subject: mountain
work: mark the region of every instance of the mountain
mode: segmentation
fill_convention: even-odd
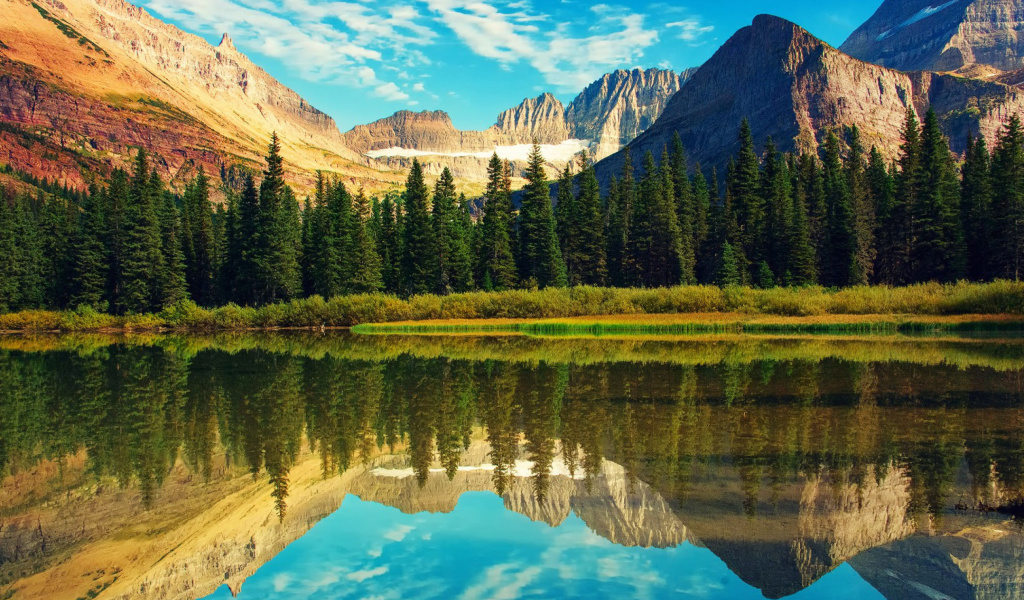
[[[281,136],[291,179],[300,184],[310,181],[315,168],[330,169],[353,181],[373,187],[390,184],[399,178],[370,169],[368,160],[345,148],[342,136],[333,120],[262,70],[236,49],[226,34],[217,47],[154,18],[142,9],[121,0],[13,0],[4,3],[5,18],[0,22],[0,89],[1,161],[28,172],[81,187],[97,172],[130,163],[133,147],[145,147],[160,156],[156,168],[173,186],[190,177],[199,164],[215,177],[235,166],[262,169],[261,156],[273,130]]]
[[[482,131],[461,131],[455,128],[449,115],[443,111],[401,112],[366,125],[360,125],[343,135],[346,146],[395,169],[407,168],[413,157],[419,157],[429,173],[437,173],[447,165],[458,176],[479,179],[485,178],[487,161],[494,152],[513,161],[516,172],[523,166],[530,144],[536,141],[542,144],[545,157],[551,167],[560,168],[580,150],[590,150],[600,159],[617,151],[654,123],[670,99],[697,70],[692,68],[681,73],[657,69],[628,71],[620,70],[606,75],[589,86],[566,107],[550,93],[523,100],[520,104],[501,113],[491,127]]]
[[[1006,117],[1024,107],[1022,90],[1002,83],[927,72],[906,73],[861,61],[833,48],[790,21],[763,14],[731,37],[671,100],[653,126],[629,144],[635,165],[648,150],[657,156],[678,132],[692,161],[722,170],[738,147],[735,133],[742,119],[749,119],[755,141],[761,145],[770,135],[781,151],[816,152],[828,131],[858,125],[867,145],[876,145],[887,158],[897,156],[906,109],[912,107],[921,118],[930,106],[936,110],[954,151],[962,152],[968,133],[982,133],[991,141]],[[620,171],[624,154],[620,152],[598,164],[599,176],[605,181]]]
[[[959,71],[981,73],[989,69],[1012,71],[1024,68],[1024,2],[1013,0],[886,0],[871,18],[855,31],[840,49],[856,58],[899,70]]]

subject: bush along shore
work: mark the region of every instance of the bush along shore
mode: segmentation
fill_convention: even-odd
[[[203,308],[185,299],[156,314],[108,315],[86,307],[70,312],[31,310],[0,315],[0,331],[17,332],[69,331],[228,330],[297,328],[308,329],[355,327],[357,332],[375,332],[516,331],[534,333],[698,333],[733,330],[766,332],[864,332],[932,330],[1024,330],[1024,282],[999,281],[991,283],[922,284],[905,287],[860,286],[836,290],[818,287],[758,289],[743,287],[688,286],[651,289],[632,289],[583,287],[415,296],[407,299],[381,294],[345,295],[326,300],[318,296],[256,307],[243,307],[231,304],[215,308]]]

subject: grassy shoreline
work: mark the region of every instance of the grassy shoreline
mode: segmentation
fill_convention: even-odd
[[[254,308],[231,305],[210,309],[185,301],[157,314],[115,316],[84,309],[63,312],[29,311],[0,315],[0,332],[154,331],[207,331],[351,328],[360,333],[465,332],[596,333],[833,332],[881,332],[1011,330],[1024,331],[1024,283],[1001,281],[992,283],[925,284],[899,288],[865,286],[836,290],[816,287],[761,289],[696,286],[654,289],[579,288],[466,293],[447,296],[416,296],[405,300],[384,294],[341,296],[326,300],[316,297]]]

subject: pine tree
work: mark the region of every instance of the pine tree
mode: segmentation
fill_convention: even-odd
[[[751,129],[747,119],[743,119],[739,133],[740,148],[734,167],[730,169],[728,186],[740,233],[740,242],[744,256],[750,265],[756,265],[764,258],[766,217],[764,204],[761,192],[760,164],[755,150]]]
[[[625,285],[641,287],[650,287],[655,276],[652,272],[653,266],[651,262],[654,243],[654,205],[657,201],[656,196],[661,194],[661,181],[652,153],[648,151],[644,156],[643,165],[644,173],[635,195],[630,216],[625,257]]]
[[[465,229],[461,207],[456,196],[454,181],[451,171],[445,167],[435,186],[432,210],[432,222],[437,243],[438,285],[437,292],[443,294],[469,291],[472,287],[472,268],[469,244],[469,231]]]
[[[125,212],[125,221],[127,226],[122,277],[122,288],[118,303],[119,311],[131,313],[145,313],[158,308],[162,302],[161,276],[164,270],[160,225],[156,208],[161,190],[155,189],[149,172],[146,151],[139,149],[130,185],[129,202]]]
[[[994,241],[995,257],[994,272],[996,276],[1018,281],[1024,273],[1024,134],[1019,116],[1013,115],[1001,130],[992,159],[992,185],[993,189],[992,212],[994,216]]]
[[[512,209],[510,196],[506,192],[504,181],[505,166],[496,153],[491,158],[488,169],[488,178],[483,209],[481,239],[481,263],[479,274],[484,289],[505,290],[515,288],[518,278],[518,274],[513,251],[511,231],[512,227],[511,219]]]
[[[867,284],[873,275],[876,252],[874,239],[875,213],[868,176],[863,157],[864,151],[861,141],[859,128],[855,126],[849,130],[849,146],[847,158],[844,165],[851,208],[854,214],[853,228],[856,247],[855,256],[856,270],[852,284]]]
[[[401,284],[401,273],[400,262],[401,256],[400,241],[401,237],[398,229],[396,212],[398,211],[394,200],[390,195],[386,195],[379,207],[379,219],[380,223],[376,239],[378,252],[380,256],[383,290],[394,295],[400,292]]]
[[[811,227],[806,204],[806,192],[804,186],[797,184],[794,191],[791,228],[789,233],[787,265],[788,279],[787,284],[795,286],[815,285],[818,281],[817,260],[817,253],[812,241]],[[799,175],[795,178],[799,183]]]
[[[696,232],[697,226],[695,222],[698,217],[697,210],[694,202],[693,189],[688,173],[688,166],[685,155],[685,150],[679,134],[675,132],[673,136],[669,167],[671,171],[676,217],[680,234],[681,260],[680,283],[689,284],[696,283],[697,250],[699,243]]]
[[[741,281],[739,270],[736,257],[733,246],[727,241],[724,241],[720,253],[720,259],[715,274],[714,283],[722,287],[740,285]]]
[[[40,271],[42,279],[44,305],[51,308],[67,308],[70,304],[73,287],[74,252],[72,250],[77,232],[79,204],[71,198],[73,194],[66,192],[61,195],[56,195],[43,202],[38,219],[38,227],[41,256]]]
[[[280,142],[275,132],[271,138],[266,159],[267,165],[259,190],[258,214],[256,221],[258,246],[251,247],[255,268],[255,303],[265,303],[286,300],[299,296],[301,292],[301,221],[298,202],[289,186],[285,182]]]
[[[353,212],[356,220],[352,244],[352,255],[353,271],[350,288],[351,293],[372,293],[380,291],[383,286],[381,271],[381,261],[374,237],[369,228],[370,211],[370,202],[361,188],[353,201]]]
[[[410,295],[426,294],[434,292],[438,288],[437,276],[438,268],[436,264],[437,244],[430,218],[428,207],[428,189],[424,181],[422,169],[418,159],[414,159],[412,167],[406,183],[404,202],[405,212],[403,226],[404,231],[401,263],[405,294]]]
[[[107,230],[107,220],[102,208],[106,203],[99,190],[95,188],[84,197],[73,246],[75,258],[73,269],[73,294],[71,302],[72,307],[86,306],[98,311],[104,311],[109,307],[105,300],[108,277],[108,254],[104,242]]]
[[[576,206],[575,175],[573,171],[574,161],[569,161],[561,173],[557,185],[556,203],[554,210],[557,226],[557,234],[571,284],[573,275],[577,270],[575,263],[577,256],[577,249],[573,247],[578,241],[577,221],[578,213]]]
[[[855,226],[855,217],[851,203],[847,177],[842,164],[839,138],[831,131],[826,139],[823,166],[823,177],[827,210],[826,225],[826,242],[823,257],[821,278],[824,285],[839,287],[852,285],[860,280],[857,262],[857,244]]]
[[[913,280],[951,282],[963,277],[966,271],[963,235],[959,220],[960,214],[960,192],[948,143],[938,124],[938,118],[933,109],[929,109],[922,128],[921,139],[921,184],[917,200],[913,207],[913,222],[912,235],[914,242],[911,253]]]
[[[156,308],[162,308],[170,306],[189,297],[187,287],[185,271],[185,262],[182,247],[180,232],[181,221],[179,212],[176,206],[172,195],[164,192],[160,204],[158,216],[160,225],[161,249],[163,256],[162,268],[159,279],[159,289],[156,299]],[[153,175],[156,179],[153,184],[156,189],[163,188],[154,170]]]
[[[636,189],[630,150],[627,146],[623,152],[623,166],[620,180],[613,181],[609,196],[606,221],[606,258],[611,286],[620,287],[631,284],[630,269],[628,263],[629,230],[632,212],[635,203]]]
[[[578,177],[578,185],[579,191],[574,203],[574,215],[576,243],[572,246],[578,254],[575,277],[570,274],[570,281],[574,284],[601,286],[607,282],[607,268],[605,251],[604,222],[600,189],[593,163],[582,153],[579,157],[581,171]]]
[[[0,314],[18,309],[18,269],[20,265],[17,229],[17,209],[14,196],[5,186],[0,185]]]
[[[711,196],[707,180],[704,175],[700,164],[697,163],[692,183],[692,193],[695,217],[694,228],[695,270],[697,282],[703,284],[713,282],[714,264],[717,249],[712,247],[710,224],[712,219],[712,209]]]
[[[881,226],[878,238],[878,255],[877,268],[879,282],[891,285],[904,284],[912,280],[911,252],[917,201],[921,184],[922,174],[920,129],[913,107],[907,109],[905,124],[902,135],[903,141],[900,148],[899,171],[896,180],[896,190],[893,203],[883,212],[878,212],[878,219]]]
[[[564,287],[567,283],[566,269],[559,246],[549,187],[545,176],[544,161],[539,144],[534,143],[524,175],[527,182],[524,190],[519,219],[519,272],[521,279],[529,284],[534,284],[541,288],[552,287]]]
[[[792,201],[788,168],[783,158],[778,152],[771,137],[766,143],[762,179],[762,191],[767,221],[764,238],[767,245],[764,250],[765,264],[773,274],[772,283],[776,281],[776,275],[781,276],[789,270],[790,248],[790,234],[792,226]],[[764,270],[759,266],[758,279],[764,280]]]
[[[964,228],[970,279],[984,281],[992,278],[993,272],[991,260],[996,251],[993,244],[994,227],[992,209],[992,185],[991,160],[984,137],[973,138],[969,135],[962,172],[961,196],[962,200],[961,217]]]
[[[866,228],[866,221],[871,221],[871,239],[876,246],[875,251],[875,256],[870,274],[871,282],[878,281],[878,274],[875,268],[879,261],[877,245],[880,241],[879,236],[881,225],[877,217],[880,214],[890,214],[894,203],[895,187],[895,180],[880,151],[874,145],[870,153],[866,175],[869,192],[871,213],[865,218],[859,214],[858,228]]]
[[[187,186],[184,194],[182,216],[182,244],[186,269],[186,278],[189,294],[194,301],[203,306],[214,305],[214,270],[213,207],[209,197],[209,182],[204,170],[200,165],[197,175]]]

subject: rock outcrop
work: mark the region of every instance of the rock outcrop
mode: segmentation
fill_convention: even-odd
[[[743,118],[749,120],[756,143],[761,144],[770,136],[781,151],[816,152],[828,131],[859,125],[864,140],[890,158],[897,156],[906,110],[911,107],[920,117],[930,106],[936,110],[954,151],[962,151],[969,131],[992,140],[1001,124],[1024,106],[1024,97],[1019,89],[999,83],[926,72],[907,73],[860,61],[826,44],[792,22],[764,14],[734,35],[673,97],[656,123],[629,145],[636,164],[647,150],[659,154],[678,132],[693,164],[723,169],[739,145],[734,134]],[[604,181],[620,171],[624,156],[621,152],[602,162],[597,170]]]
[[[161,156],[160,174],[173,185],[200,165],[216,177],[224,166],[239,165],[260,169],[268,138],[274,130],[281,136],[291,179],[300,186],[309,182],[315,169],[328,169],[375,189],[399,178],[370,169],[368,160],[346,148],[334,121],[262,70],[236,49],[226,34],[217,48],[149,15],[146,11],[122,0],[12,0],[4,3],[4,19],[0,21],[0,119],[6,124],[4,135],[30,151],[0,155],[0,159],[28,172],[80,185],[97,171],[129,164],[132,148],[142,146]]]
[[[648,129],[659,117],[671,98],[697,70],[688,69],[678,74],[671,71],[650,69],[629,71],[620,70],[606,75],[586,88],[566,109],[566,120],[572,128],[572,138],[592,140],[595,154],[602,158],[616,152]]]
[[[886,0],[871,18],[855,31],[840,48],[858,59],[905,71],[970,71],[976,74],[981,72],[971,68],[981,66],[1003,71],[1024,69],[1024,3],[1017,0]]]
[[[606,75],[589,86],[567,107],[550,93],[523,100],[520,104],[501,113],[491,127],[482,131],[462,131],[455,128],[448,114],[442,111],[400,112],[366,125],[357,126],[344,135],[345,146],[390,168],[400,170],[408,168],[413,157],[418,157],[428,173],[437,174],[446,166],[458,177],[480,180],[485,179],[487,162],[493,152],[511,160],[516,174],[523,169],[528,145],[536,141],[542,145],[550,168],[559,169],[579,151],[585,150],[600,159],[612,154],[634,139],[655,121],[672,97],[696,70],[690,69],[680,73],[657,69],[629,71],[620,70]]]

